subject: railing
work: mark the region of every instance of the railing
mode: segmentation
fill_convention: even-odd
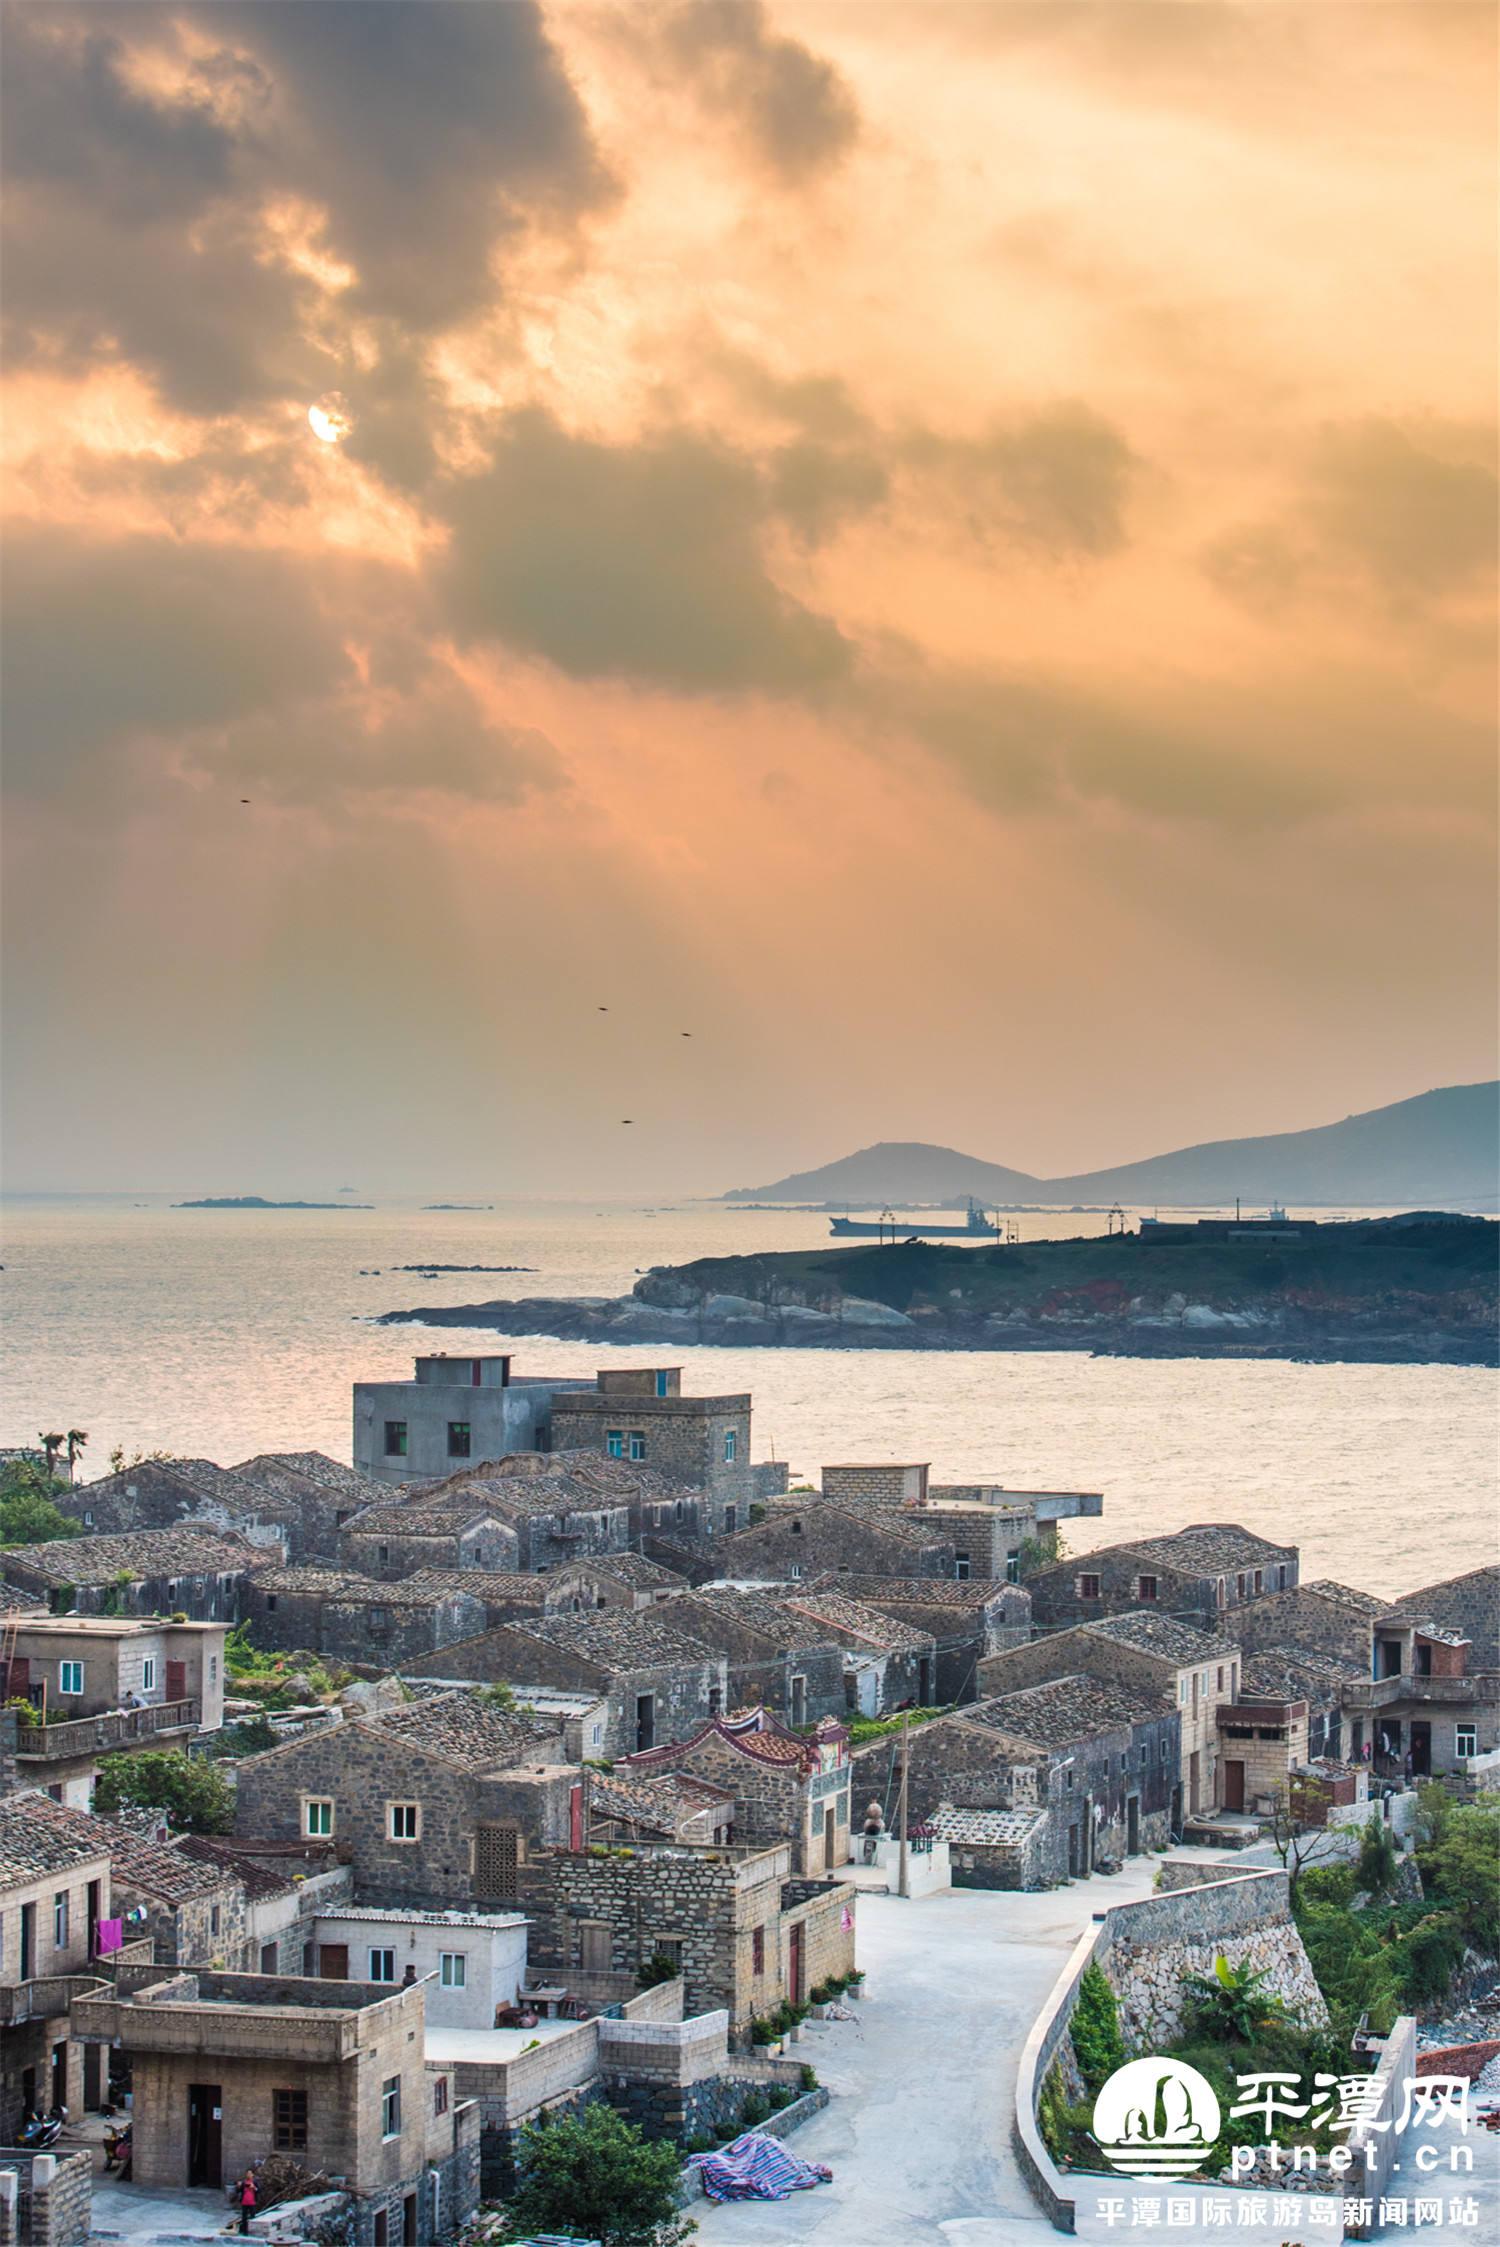
[[[1500,1697],[1500,1677],[1487,1671],[1473,1676],[1459,1677],[1418,1673],[1406,1673],[1358,1682],[1345,1688],[1342,1697],[1344,1707],[1351,1710],[1377,1709],[1406,1700],[1462,1705],[1468,1703],[1490,1703]]]
[[[41,2021],[66,2015],[75,1999],[85,1994],[105,1992],[109,1985],[97,1974],[82,1973],[71,1975],[37,1977],[9,1987],[0,1987],[0,2025],[10,2026],[29,2021]]]
[[[201,1702],[194,1700],[183,1700],[55,1723],[23,1725],[18,1727],[16,1747],[17,1760],[52,1761],[125,1746],[164,1733],[197,1728],[201,1717]]]

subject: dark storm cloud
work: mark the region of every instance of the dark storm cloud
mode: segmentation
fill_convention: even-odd
[[[769,463],[772,499],[775,509],[805,543],[815,544],[835,532],[845,521],[864,514],[884,500],[889,490],[889,477],[883,464],[865,448],[836,448],[801,438],[775,451]]]
[[[3,687],[5,761],[9,786],[44,793],[89,789],[103,751],[136,735],[170,734],[239,718],[331,688],[351,670],[335,624],[316,599],[305,567],[273,554],[141,538],[104,543],[57,533],[11,534],[4,559],[6,646]]]
[[[775,33],[761,0],[687,0],[662,11],[653,25],[662,63],[675,81],[686,82],[700,104],[733,121],[763,169],[786,184],[800,183],[844,158],[859,135],[859,114],[850,90],[834,66],[805,46]]]
[[[1060,401],[1027,416],[994,424],[978,437],[952,436],[929,429],[911,432],[899,445],[899,455],[910,467],[945,484],[970,528],[982,538],[996,537],[1039,549],[1102,555],[1118,550],[1125,541],[1124,509],[1139,458],[1118,427],[1093,410],[1076,402]]]
[[[674,430],[619,447],[569,434],[534,408],[509,417],[488,471],[452,487],[445,506],[454,536],[442,587],[455,629],[465,637],[494,638],[543,657],[577,678],[613,676],[690,691],[814,691],[847,671],[850,650],[835,625],[783,593],[767,572],[759,543],[774,504],[767,482],[753,461],[695,434]]]
[[[333,364],[302,332],[315,295],[306,279],[267,255],[260,219],[265,200],[294,195],[326,213],[328,247],[358,275],[341,307],[426,335],[471,311],[492,293],[491,251],[531,222],[568,227],[612,193],[573,87],[530,0],[472,7],[459,0],[384,0],[380,6],[287,4],[269,0],[172,10],[117,0],[107,7],[15,7],[8,16],[5,81],[8,200],[6,307],[12,350],[50,354],[70,364],[116,350],[150,371],[175,406],[215,414],[271,394],[313,395],[331,379]],[[193,32],[194,50],[178,49],[181,83],[170,101],[147,99],[129,80],[137,47],[171,45],[181,24]]]

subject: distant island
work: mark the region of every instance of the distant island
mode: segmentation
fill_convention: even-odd
[[[507,1274],[532,1272],[537,1268],[512,1265],[452,1264],[422,1262],[392,1267],[393,1270],[431,1276],[447,1273],[474,1273]]]
[[[628,1297],[499,1300],[387,1312],[379,1323],[411,1322],[622,1344],[1089,1352],[1138,1356],[1300,1359],[1314,1362],[1496,1364],[1498,1223],[1483,1217],[1424,1211],[1407,1217],[1326,1223],[1287,1237],[1226,1237],[1226,1228],[1187,1226],[1010,1245],[968,1246],[912,1241],[704,1259],[643,1274]]]
[[[1494,1207],[1500,1187],[1500,1083],[1447,1087],[1311,1130],[1207,1143],[1104,1170],[1046,1179],[927,1143],[881,1143],[818,1168],[757,1186],[733,1188],[722,1197],[726,1202],[798,1202],[906,1210],[926,1206],[961,1207],[970,1194],[990,1207],[1110,1205],[1197,1207],[1249,1203],[1330,1206]]]
[[[440,1203],[438,1204],[423,1205],[423,1211],[429,1213],[450,1212],[474,1212],[493,1211],[494,1204]]]
[[[177,1209],[242,1210],[370,1210],[374,1205],[343,1201],[327,1202],[299,1201],[273,1201],[257,1195],[227,1197],[210,1197],[184,1201],[171,1206]]]

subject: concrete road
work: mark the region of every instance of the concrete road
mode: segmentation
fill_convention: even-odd
[[[802,2247],[1002,2247],[1057,2238],[1029,2197],[1010,2146],[1010,2112],[1020,2051],[1052,1983],[1095,1911],[1150,1894],[1158,1859],[1147,1855],[1117,1874],[1037,1895],[950,1891],[916,1902],[862,1894],[858,1908],[858,1957],[869,1979],[856,2022],[807,2023],[796,2056],[810,2060],[833,2094],[831,2106],[789,2140],[792,2151],[831,2167],[835,2181],[780,2203],[690,2204],[704,2247]]]

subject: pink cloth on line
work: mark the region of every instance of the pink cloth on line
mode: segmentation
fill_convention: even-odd
[[[105,1956],[123,1947],[123,1919],[116,1918],[101,1920],[97,1923],[95,1951],[97,1956]]]

